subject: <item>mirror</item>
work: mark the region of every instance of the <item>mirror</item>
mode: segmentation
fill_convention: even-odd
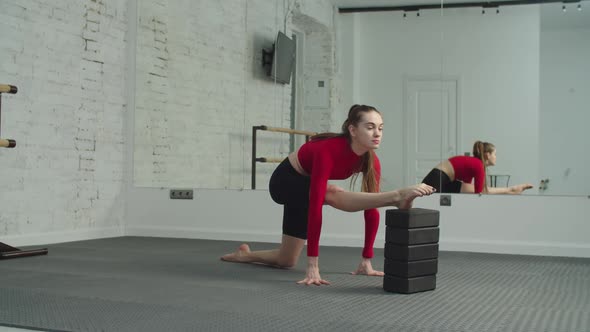
[[[577,11],[577,3],[565,5],[570,9],[563,13],[562,4],[500,6],[499,10],[479,7],[453,8],[420,11],[420,15],[400,12],[371,12],[340,15],[340,33],[345,37],[341,55],[354,69],[344,69],[349,80],[362,82],[345,93],[376,104],[385,110],[386,134],[380,153],[384,170],[405,170],[401,175],[389,180],[396,187],[417,182],[439,161],[431,161],[422,152],[432,152],[434,143],[439,144],[440,159],[471,152],[475,140],[492,142],[497,147],[497,165],[488,169],[488,173],[497,176],[498,186],[509,177],[509,184],[531,183],[536,187],[524,194],[563,195],[587,195],[590,178],[583,170],[590,160],[584,151],[583,126],[590,121],[588,81],[590,50],[590,21],[587,10]],[[539,189],[540,181],[548,179],[545,189]],[[429,109],[435,109],[434,115],[425,112]],[[398,146],[385,145],[392,141]],[[581,7],[589,3],[583,0]]]
[[[497,148],[497,165],[488,168],[488,173],[502,186],[531,182],[536,188],[523,194],[562,195],[588,195],[590,178],[585,169],[590,159],[584,152],[583,125],[590,122],[590,113],[587,106],[590,101],[588,78],[590,71],[590,15],[581,9],[584,3],[548,3],[540,5],[503,6],[496,8],[475,8],[445,9],[443,16],[443,76],[460,76],[462,98],[460,154],[471,151],[472,143],[477,140],[492,142]]]
[[[271,78],[262,63],[274,60],[265,57],[263,51],[272,49],[274,42],[275,65],[287,58],[277,33],[287,31],[283,37],[298,43],[323,46],[299,50],[298,59],[307,59],[291,75],[299,75],[297,82],[325,82],[323,92],[330,88],[327,78],[333,72],[331,26],[333,9],[329,2],[305,3],[294,1],[239,2],[172,0],[164,1],[138,1],[138,15],[136,57],[135,121],[133,183],[139,187],[168,187],[220,189],[249,189],[251,185],[252,135],[254,126],[262,125],[279,128],[300,128],[310,131],[327,130],[330,118],[329,105],[310,105],[294,99],[296,89],[302,89],[304,84],[281,84],[282,75]],[[257,137],[256,157],[284,159],[299,138],[292,138],[287,133],[259,131]],[[277,163],[257,163],[256,168],[256,179],[261,189],[267,189],[267,182]],[[305,40],[297,41],[296,35],[305,35]],[[211,34],[211,26],[220,33]],[[314,108],[313,114],[304,110]]]
[[[271,45],[278,29],[275,23],[275,8],[267,8],[268,20],[259,20],[253,15],[246,16],[248,3],[231,9],[221,2],[207,1],[200,2],[177,0],[164,4],[154,1],[138,1],[138,18],[136,60],[135,134],[134,149],[134,185],[142,187],[181,187],[227,189],[242,189],[248,179],[244,172],[250,144],[248,140],[252,126],[262,123],[281,124],[290,101],[282,97],[288,87],[266,79],[261,63],[261,51],[265,43]],[[269,139],[271,152],[277,152],[284,148],[283,139]],[[206,34],[213,26],[222,32],[218,35]]]
[[[384,171],[384,191],[417,182],[442,159],[470,152],[474,141],[478,139],[494,143],[498,150],[498,163],[488,171],[497,177],[498,185],[530,182],[536,186],[524,194],[561,195],[587,195],[590,176],[582,169],[590,161],[584,152],[583,125],[588,122],[589,68],[590,5],[587,0],[580,3],[583,10],[577,11],[578,3],[556,4],[503,6],[482,12],[482,8],[431,9],[418,12],[393,12],[338,14],[332,23],[332,8],[319,2],[312,5],[297,1],[275,2],[270,6],[247,1],[229,11],[223,3],[174,0],[162,5],[153,1],[138,2],[134,162],[134,184],[138,186],[249,189],[251,184],[252,127],[262,125],[311,131],[338,131],[349,105],[360,102],[376,106],[384,115],[387,130],[379,153]],[[297,41],[298,63],[294,72],[296,84],[283,84],[270,80],[262,66],[262,51],[276,41],[278,30]],[[304,138],[265,132],[258,135],[257,157],[284,158]],[[276,164],[258,163],[256,169],[257,189],[264,189]],[[213,36],[202,34],[201,24],[218,27],[220,34]],[[310,12],[321,13],[325,19],[312,18]],[[408,117],[408,110],[417,111]],[[434,110],[430,115],[421,111]]]
[[[590,174],[587,170],[590,163],[590,156],[587,152],[587,139],[585,135],[587,125],[590,121],[590,61],[590,1],[564,4],[558,3],[541,5],[540,72],[540,107],[539,174],[542,182],[538,193],[548,195],[589,195]]]

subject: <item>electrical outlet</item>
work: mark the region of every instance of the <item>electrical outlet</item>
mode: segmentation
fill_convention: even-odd
[[[440,206],[451,206],[451,195],[441,195],[440,198]]]
[[[171,189],[170,192],[170,199],[193,199],[193,190],[191,189]]]

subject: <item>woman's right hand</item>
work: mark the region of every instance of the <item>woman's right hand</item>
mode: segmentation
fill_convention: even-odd
[[[330,285],[330,282],[321,278],[319,271],[318,257],[308,257],[308,264],[306,272],[306,278],[296,283],[306,285],[315,285],[319,286],[324,285]]]
[[[531,184],[525,183],[527,184],[521,184],[510,187],[511,190],[510,191],[515,194],[520,194],[525,190],[533,188],[533,185]]]

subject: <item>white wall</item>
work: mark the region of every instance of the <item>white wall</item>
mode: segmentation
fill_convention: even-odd
[[[590,257],[590,241],[587,236],[590,231],[590,225],[585,218],[590,212],[590,205],[587,197],[502,196],[478,195],[452,195],[452,207],[438,207],[439,194],[430,197],[417,199],[413,206],[440,210],[440,250],[580,257]],[[127,234],[131,235],[213,239],[255,242],[279,242],[281,235],[282,207],[271,200],[268,192],[260,191],[210,190],[197,190],[193,201],[168,201],[168,190],[162,189],[135,188],[130,192]],[[332,245],[362,247],[364,227],[362,213],[345,213],[325,206],[320,246]],[[375,247],[384,248],[385,207],[381,211],[382,219]],[[224,253],[210,253],[218,256]]]
[[[584,137],[590,120],[590,85],[588,81],[590,77],[590,28],[564,29],[554,29],[548,28],[541,30],[541,97],[540,120],[540,176],[544,179],[549,179],[547,189],[541,193],[548,195],[564,194],[577,195],[584,195],[588,193],[588,185],[590,181],[590,174],[587,169],[590,162],[590,155],[587,151],[588,139]]]
[[[504,7],[501,15],[482,15],[480,9],[445,10],[443,15],[437,10],[421,11],[420,18],[410,13],[405,19],[400,12],[388,12],[343,14],[338,16],[339,60],[344,64],[341,69],[345,84],[342,95],[354,102],[373,104],[383,113],[385,123],[384,140],[378,152],[385,170],[403,170],[403,165],[403,84],[405,77],[457,78],[459,82],[459,143],[456,153],[471,152],[473,142],[480,140],[493,142],[498,147],[498,163],[489,173],[511,174],[511,183],[531,182],[536,183],[538,178],[538,165],[539,41],[539,13],[534,6]],[[385,184],[390,188],[405,184],[402,171],[384,173]]]
[[[15,139],[18,145],[13,149],[0,149],[0,164],[4,174],[0,179],[0,240],[13,245],[66,241],[74,239],[123,235],[126,180],[124,162],[127,147],[123,130],[126,113],[127,91],[125,85],[126,63],[125,59],[127,20],[126,3],[114,0],[94,1],[21,1],[5,0],[0,3],[0,83],[16,85],[19,91],[14,95],[2,94],[2,137]]]
[[[540,31],[538,6],[502,7],[500,14],[482,15],[479,7],[468,10],[445,10],[443,28],[443,50],[442,67],[443,75],[460,76],[460,133],[459,152],[471,151],[473,142],[480,140],[492,142],[497,148],[497,165],[487,170],[494,174],[511,174],[510,183],[515,184],[526,182],[537,184],[539,180],[538,168],[539,156],[539,37]]]

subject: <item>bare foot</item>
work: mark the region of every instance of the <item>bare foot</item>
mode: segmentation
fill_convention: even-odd
[[[249,258],[248,255],[250,252],[250,247],[246,244],[241,244],[235,252],[222,256],[220,259],[224,261],[235,262],[249,262]]]
[[[434,188],[428,185],[422,183],[413,186],[404,188],[399,190],[400,198],[398,208],[401,209],[411,209],[414,198],[420,197],[434,193]]]
[[[352,272],[351,273],[351,274],[356,275],[379,276],[385,276],[384,272],[375,270],[373,268],[370,259],[363,258],[359,264],[359,265],[356,271]]]

